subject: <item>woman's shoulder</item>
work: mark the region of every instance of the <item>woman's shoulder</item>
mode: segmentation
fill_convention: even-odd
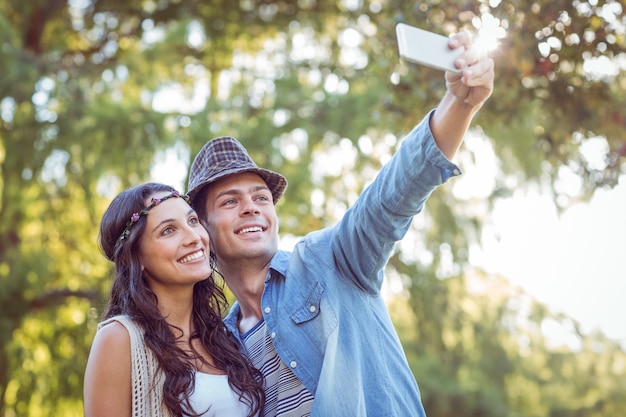
[[[85,405],[86,415],[97,414],[102,414],[102,410],[107,410],[108,415],[130,415],[131,405],[131,347],[129,331],[119,322],[113,321],[101,326],[95,336],[91,348],[86,369],[84,385]]]
[[[92,348],[101,346],[107,352],[111,352],[111,349],[117,350],[120,354],[119,350],[123,350],[130,353],[130,337],[128,328],[121,322],[117,320],[109,320],[100,324],[93,343]]]
[[[136,326],[134,322],[130,316],[126,315],[118,315],[107,318],[98,324],[98,330],[110,324],[115,323],[122,326],[127,328]]]

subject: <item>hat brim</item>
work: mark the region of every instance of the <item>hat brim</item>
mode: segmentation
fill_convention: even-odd
[[[201,191],[211,184],[225,177],[236,174],[246,172],[252,172],[258,174],[266,183],[272,194],[273,202],[275,205],[282,196],[287,186],[287,181],[284,176],[275,172],[261,168],[240,168],[226,169],[212,176],[212,177],[201,180],[188,191],[187,193],[193,206],[196,202],[195,200]]]

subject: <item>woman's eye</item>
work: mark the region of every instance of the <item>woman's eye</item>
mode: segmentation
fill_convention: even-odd
[[[167,227],[163,229],[161,233],[163,235],[170,235],[168,234],[173,233],[174,229],[171,227]]]
[[[199,219],[196,217],[192,217],[191,219],[190,217],[189,224],[193,225],[197,225],[199,223]]]

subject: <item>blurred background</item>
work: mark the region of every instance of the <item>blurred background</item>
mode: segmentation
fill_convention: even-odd
[[[165,182],[184,191],[189,163],[207,139],[223,135],[239,137],[258,164],[283,173],[290,180],[285,199],[278,204],[283,248],[307,232],[335,223],[393,153],[403,137],[434,106],[445,91],[443,73],[399,60],[394,25],[402,22],[447,35],[464,29],[473,33],[496,62],[495,92],[476,118],[456,161],[465,172],[436,191],[390,259],[384,292],[430,417],[464,416],[617,417],[626,411],[626,274],[623,261],[626,254],[626,20],[623,1],[515,1],[285,0],[279,1],[227,0],[2,0],[0,12],[0,416],[82,416],[82,380],[89,348],[105,302],[113,272],[96,245],[100,217],[113,196],[124,188],[150,180]]]

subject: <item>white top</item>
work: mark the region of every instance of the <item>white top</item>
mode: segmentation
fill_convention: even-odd
[[[163,386],[165,378],[163,372],[159,371],[158,363],[152,351],[144,344],[143,331],[129,316],[121,315],[111,318],[99,324],[98,329],[113,321],[118,321],[129,331],[131,346],[132,386],[133,394],[132,417],[158,416],[162,417],[171,416],[163,401]],[[247,417],[249,411],[247,405],[239,400],[239,396],[228,385],[227,375],[214,375],[195,372],[195,389],[189,400],[197,413],[204,417]]]
[[[233,391],[228,382],[227,375],[215,375],[198,372],[195,373],[195,389],[190,398],[190,402],[195,412],[200,414],[203,417],[246,417],[249,412],[248,406],[239,399],[239,395]]]

